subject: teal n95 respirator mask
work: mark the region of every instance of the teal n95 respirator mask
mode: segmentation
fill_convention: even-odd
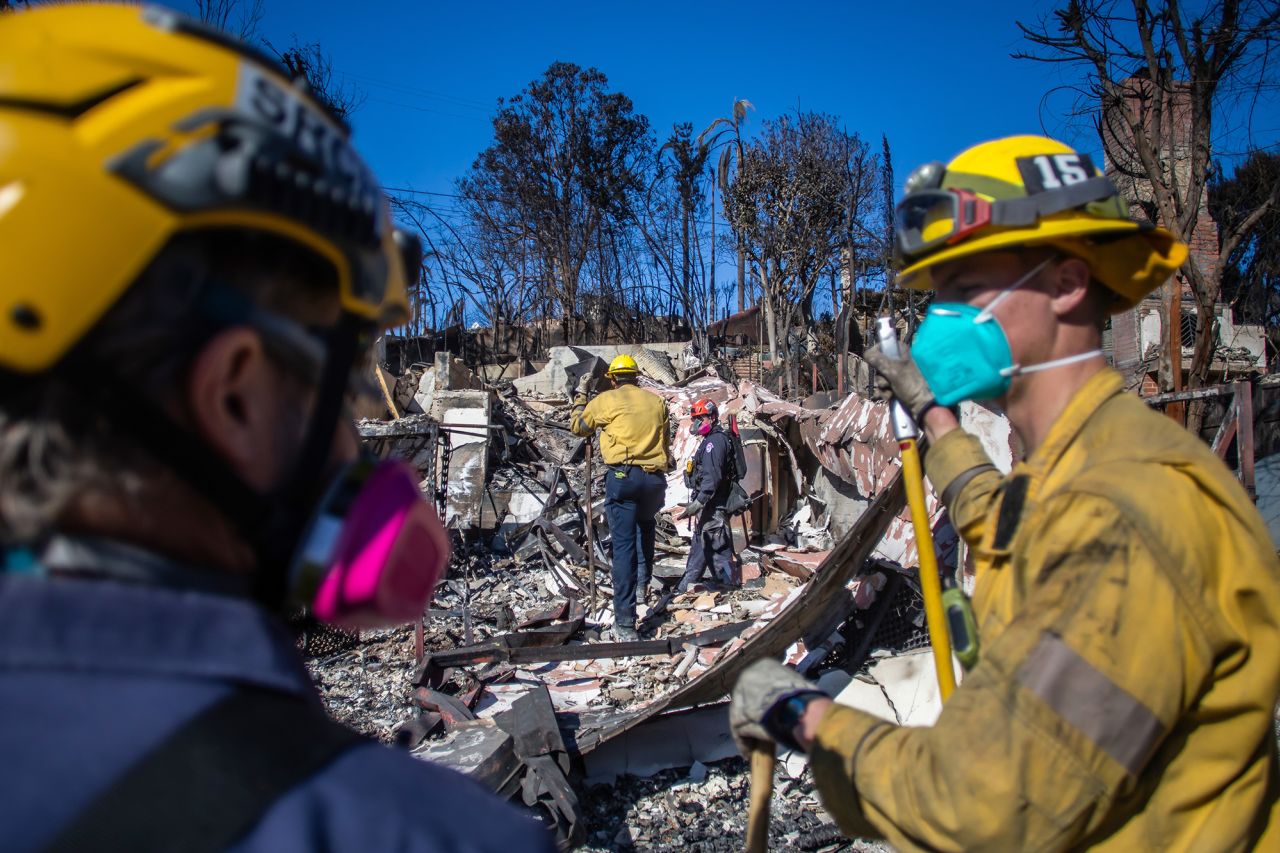
[[[1014,291],[1032,279],[1056,259],[1050,256],[1004,290],[983,309],[961,303],[942,302],[932,304],[913,341],[911,354],[939,405],[952,406],[964,401],[994,399],[1006,394],[1014,376],[1064,366],[1101,355],[1102,351],[1098,349],[1032,365],[1015,365],[1007,337],[993,313],[995,308]]]

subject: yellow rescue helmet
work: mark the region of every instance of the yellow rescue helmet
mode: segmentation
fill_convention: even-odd
[[[1051,245],[1088,261],[1094,277],[1117,295],[1112,311],[1127,310],[1166,280],[1187,258],[1187,247],[1165,229],[1130,219],[1127,202],[1086,155],[1048,137],[1025,135],[994,140],[971,147],[946,164],[928,163],[912,172],[895,216],[900,285],[920,289],[932,288],[931,269],[937,265],[976,254],[1033,245]]]
[[[607,371],[607,375],[611,377],[635,377],[639,371],[637,363],[631,356],[624,354],[619,354],[612,359]]]
[[[394,229],[381,187],[350,144],[348,130],[269,58],[217,31],[168,10],[134,5],[66,4],[0,15],[0,253],[6,268],[0,288],[0,373],[37,374],[53,368],[122,296],[145,267],[175,234],[206,228],[256,229],[296,241],[335,267],[344,312],[384,328],[409,319],[406,275],[417,276],[418,241]]]

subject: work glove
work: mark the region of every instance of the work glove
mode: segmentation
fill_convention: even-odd
[[[683,512],[680,518],[694,518],[700,515],[705,506],[701,501],[694,499],[689,502],[685,507]]]
[[[901,359],[890,358],[881,352],[877,345],[864,351],[864,359],[878,372],[875,378],[876,398],[887,402],[896,398],[907,410],[918,424],[926,411],[937,404],[933,394],[907,348],[903,347],[904,355]]]
[[[733,690],[729,712],[730,728],[736,743],[744,756],[749,755],[754,744],[760,742],[770,743],[781,740],[785,745],[792,746],[789,733],[772,733],[768,724],[769,718],[782,703],[796,695],[822,693],[813,683],[792,669],[770,659],[762,659],[753,663],[742,672]]]
[[[589,372],[582,375],[579,380],[576,389],[578,395],[587,396],[595,386],[596,382],[595,377]]]

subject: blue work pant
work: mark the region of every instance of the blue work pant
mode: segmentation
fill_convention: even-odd
[[[732,535],[722,508],[707,507],[703,512],[695,528],[685,572],[678,586],[681,591],[687,590],[689,586],[701,580],[709,562],[712,568],[713,579],[723,585],[733,587],[739,585],[739,576],[734,556]]]
[[[665,498],[666,477],[659,473],[648,473],[638,466],[609,466],[606,473],[606,512],[610,527],[613,552],[612,573],[615,625],[634,628],[636,617],[636,589],[647,585],[654,561],[656,518]]]

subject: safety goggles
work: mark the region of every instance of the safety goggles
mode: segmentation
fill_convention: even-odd
[[[1053,191],[1014,198],[988,201],[971,191],[958,188],[926,188],[907,193],[895,210],[895,223],[898,249],[903,259],[915,259],[944,245],[953,245],[988,227],[1028,227],[1036,225],[1041,218],[1116,196],[1117,192],[1111,180],[1099,175]]]
[[[928,189],[909,194],[904,198],[895,211],[898,248],[903,257],[912,258],[944,245],[957,243],[971,234],[992,224],[992,203],[967,190],[957,189]]]

